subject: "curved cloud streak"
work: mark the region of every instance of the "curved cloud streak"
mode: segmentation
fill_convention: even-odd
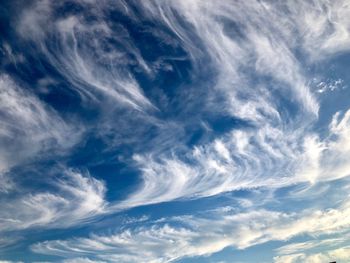
[[[106,190],[104,184],[88,175],[84,175],[76,171],[70,170],[64,171],[64,177],[52,182],[53,190],[49,191],[42,191],[26,193],[20,196],[11,198],[11,202],[8,201],[9,197],[2,196],[3,200],[0,202],[0,206],[2,211],[0,221],[0,232],[25,229],[33,227],[38,228],[42,227],[47,228],[65,228],[85,221],[99,214],[103,213],[104,208],[107,204],[104,199]]]

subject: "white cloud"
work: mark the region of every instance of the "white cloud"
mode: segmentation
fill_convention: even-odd
[[[180,198],[195,198],[214,195],[229,191],[265,186],[279,187],[305,180],[312,181],[312,177],[300,179],[294,176],[295,166],[300,162],[299,156],[303,155],[302,145],[309,125],[317,117],[319,104],[307,86],[307,78],[302,71],[302,63],[294,56],[292,44],[286,37],[286,29],[270,22],[273,17],[278,21],[279,12],[278,5],[269,9],[267,5],[244,1],[233,2],[207,3],[200,1],[157,1],[144,3],[141,8],[146,16],[168,27],[182,42],[183,48],[187,51],[194,68],[195,74],[205,75],[205,69],[213,72],[213,87],[208,88],[208,103],[204,103],[203,107],[208,107],[208,111],[216,110],[248,122],[254,127],[242,129],[215,139],[215,143],[211,143],[188,149],[184,155],[183,145],[172,147],[170,152],[158,152],[135,156],[135,160],[142,173],[142,184],[137,192],[119,207],[127,207],[167,201]],[[292,121],[288,114],[284,115],[275,103],[273,93],[276,89],[284,96],[292,96],[297,107],[301,109],[302,116],[297,115]],[[252,78],[243,68],[261,77],[268,76],[272,78],[271,87],[262,82],[252,85]]]
[[[303,64],[293,54],[296,43],[292,39],[295,31],[290,24],[290,20],[294,21],[297,7],[291,4],[282,5],[260,4],[244,1],[213,4],[199,1],[159,2],[143,3],[144,15],[167,26],[182,42],[196,70],[202,70],[202,62],[216,73],[213,89],[209,89],[210,96],[218,92],[226,97],[223,110],[236,117],[249,121],[258,128],[253,131],[238,131],[232,135],[217,139],[216,143],[200,146],[194,149],[188,149],[188,154],[182,159],[175,146],[175,154],[163,153],[155,158],[152,152],[143,156],[135,154],[135,159],[142,172],[143,183],[138,191],[118,207],[127,207],[167,201],[180,198],[191,198],[218,194],[239,189],[266,186],[279,187],[302,181],[314,182],[321,177],[318,164],[324,149],[317,142],[317,136],[307,134],[306,128],[317,115],[319,106],[315,98],[306,85],[308,76],[303,74]],[[83,4],[96,19],[93,23],[88,23],[84,14],[51,19],[50,14],[57,6],[46,1],[39,2],[23,12],[24,19],[18,23],[18,32],[25,38],[31,39],[39,45],[46,56],[57,69],[72,82],[81,93],[96,100],[96,92],[101,92],[121,103],[125,103],[133,108],[141,110],[151,106],[133,76],[125,67],[131,62],[125,58],[125,53],[133,54],[138,65],[147,72],[149,69],[126,29],[120,26],[119,35],[112,34],[113,30],[106,21],[102,9],[88,8],[90,4]],[[296,122],[287,123],[277,106],[273,100],[273,90],[278,90],[285,96],[292,95],[298,107],[302,106],[309,114],[295,117]],[[272,90],[264,84],[252,85],[249,74],[242,72],[242,68],[250,69],[259,76],[268,76],[272,78]],[[107,51],[101,47],[108,44],[108,38],[121,44],[122,50]],[[29,19],[40,32],[23,31],[23,23]],[[302,162],[305,167],[298,176],[294,176],[297,163]],[[57,50],[47,45],[46,39],[51,39],[60,46]],[[280,18],[289,26],[284,27],[270,22]],[[285,7],[294,15],[290,18],[280,15]],[[306,34],[303,48],[307,51],[311,39]],[[189,24],[180,23],[175,11]],[[325,23],[319,22],[317,31],[323,30]],[[311,6],[304,4],[303,8],[311,10]],[[85,39],[92,39],[88,45]],[[315,142],[312,150],[310,142]],[[309,13],[301,12],[302,17]],[[301,149],[303,143],[307,149]],[[233,154],[237,150],[242,152]]]
[[[348,87],[344,84],[344,80],[340,79],[332,80],[327,80],[318,82],[316,85],[316,92],[321,93],[321,94],[324,93],[332,92],[345,89]]]
[[[132,207],[140,205],[159,203],[179,199],[190,199],[211,196],[226,192],[243,189],[252,189],[258,187],[267,187],[275,189],[300,183],[309,183],[313,185],[317,183],[335,180],[349,176],[349,165],[348,161],[350,157],[349,135],[350,129],[349,123],[350,109],[339,119],[340,113],[335,114],[329,128],[329,135],[321,140],[317,134],[307,133],[302,128],[299,132],[293,131],[282,131],[277,128],[265,125],[257,129],[238,130],[225,135],[209,144],[195,147],[185,156],[181,154],[159,155],[155,157],[151,155],[135,155],[134,159],[142,173],[142,183],[137,191],[120,204],[115,205],[116,209]]]
[[[65,121],[52,109],[41,101],[28,91],[21,88],[7,75],[0,75],[0,114],[1,118],[0,135],[0,173],[4,173],[17,164],[38,158],[40,154],[44,153],[48,155],[62,152],[72,147],[79,140],[81,132],[80,128]]]
[[[344,248],[340,248],[332,250],[325,251],[321,253],[316,253],[304,254],[304,253],[285,255],[281,256],[277,256],[274,258],[274,262],[277,263],[296,263],[300,262],[311,263],[318,263],[331,262],[335,261],[338,262],[348,262],[350,259],[350,247],[342,247]]]
[[[39,160],[46,160],[54,156],[61,156],[69,151],[80,140],[83,129],[78,123],[73,124],[68,118],[64,119],[50,107],[41,101],[33,94],[30,91],[18,86],[16,82],[7,75],[0,74],[0,140],[0,179],[1,177],[0,193],[8,193],[17,189],[17,185],[12,176],[11,171],[14,167],[32,163]]]
[[[280,247],[276,250],[277,254],[281,255],[292,254],[304,253],[310,250],[321,249],[323,250],[328,247],[328,249],[334,247],[339,247],[345,244],[349,236],[345,233],[346,234],[342,234],[342,237],[337,237],[322,239],[317,239],[309,241],[297,243],[291,243],[287,245]]]
[[[90,259],[85,257],[83,258],[79,257],[81,258],[77,258],[65,260],[64,259],[63,263],[104,263],[107,261],[100,261],[90,260]]]
[[[11,245],[15,244],[15,243],[20,241],[21,239],[20,237],[10,236],[4,236],[0,238],[0,248],[4,248]]]
[[[51,173],[47,171],[47,177],[41,183],[48,183],[52,189],[48,190],[31,189],[31,185],[23,187],[19,182],[13,171],[16,168],[42,160],[47,160],[51,158],[64,155],[76,145],[81,138],[83,129],[77,122],[73,124],[68,118],[63,119],[60,115],[25,88],[19,86],[7,75],[0,75],[0,114],[1,118],[0,133],[0,175],[1,181],[0,192],[1,196],[0,207],[1,212],[0,219],[0,229],[1,233],[14,230],[21,230],[34,227],[67,227],[84,221],[103,212],[107,204],[104,199],[106,189],[103,183],[87,174],[82,174],[77,171],[63,169],[60,179],[53,179]],[[4,236],[0,243],[12,245],[16,239],[14,235]]]
[[[247,103],[239,98],[239,94],[243,93],[253,97],[259,90],[258,86],[250,86],[247,82],[250,76],[240,70],[246,68],[257,74],[267,75],[278,81],[283,81],[284,85],[278,84],[279,89],[286,87],[305,108],[309,112],[317,114],[319,105],[306,85],[308,79],[303,75],[300,62],[294,57],[292,44],[295,36],[289,34],[292,29],[270,21],[286,20],[285,16],[277,5],[262,4],[250,1],[228,1],[217,3],[208,3],[200,1],[157,1],[153,3],[145,3],[145,16],[152,14],[154,19],[159,20],[172,30],[182,41],[184,46],[189,53],[193,63],[199,67],[204,66],[197,64],[207,60],[206,56],[210,57],[206,67],[210,67],[217,75],[217,82],[216,89],[226,94],[231,101],[226,101],[232,113],[243,118],[255,116],[240,115],[240,110]],[[180,14],[189,25],[185,27],[178,19],[176,12]],[[252,111],[262,105],[250,105]],[[255,110],[256,115],[259,115],[259,111]]]
[[[145,17],[163,25],[178,37],[193,67],[193,79],[209,77],[208,84],[204,85],[200,111],[226,114],[247,123],[246,127],[238,127],[205,143],[189,148],[167,134],[166,143],[134,156],[134,161],[141,172],[142,181],[138,189],[122,202],[108,206],[104,199],[105,185],[90,176],[69,171],[66,178],[56,182],[57,191],[52,193],[47,191],[25,195],[4,206],[5,215],[0,221],[0,229],[16,229],[36,226],[55,227],[66,227],[106,211],[110,212],[137,206],[174,200],[206,197],[243,189],[267,188],[271,190],[300,183],[316,184],[347,177],[350,170],[350,110],[343,115],[338,112],[333,118],[328,136],[322,137],[312,131],[312,126],[317,119],[320,105],[307,84],[309,77],[305,69],[309,64],[339,52],[349,50],[350,9],[345,1],[323,2],[304,2],[230,1],[212,2],[183,0],[143,2],[140,6]],[[168,219],[169,223],[123,230],[112,235],[92,235],[88,237],[43,242],[32,246],[34,252],[67,257],[69,262],[99,260],[125,262],[169,262],[183,257],[209,255],[230,246],[241,249],[273,240],[286,240],[301,234],[317,235],[344,231],[349,225],[350,212],[348,202],[329,210],[311,208],[297,213],[258,209],[251,211],[255,200],[241,199],[241,204],[247,211],[234,214],[230,210],[214,215]],[[147,75],[154,73],[134,44],[129,32],[121,25],[116,31],[106,21],[102,10],[107,7],[102,4],[100,9],[86,7],[87,13],[52,19],[52,10],[58,5],[47,1],[39,1],[30,8],[24,10],[17,30],[26,41],[33,41],[50,62],[74,87],[85,101],[98,103],[101,111],[109,112],[111,108],[123,106],[140,111],[147,111],[155,107],[143,92],[141,86],[128,68],[134,64]],[[69,126],[54,112],[33,96],[23,92],[6,76],[0,83],[1,114],[9,117],[0,129],[1,143],[11,151],[0,156],[0,170],[5,172],[16,164],[52,149],[63,150],[73,146],[64,139],[73,134]],[[330,256],[347,257],[347,249],[319,254],[301,254],[279,255],[275,262],[284,262],[329,260]],[[9,143],[18,132],[15,123],[21,123],[20,131],[26,134],[13,145]],[[0,190],[5,193],[12,187],[10,179]],[[18,148],[22,150],[18,160],[12,163],[14,153]],[[108,48],[111,39],[122,48]],[[291,105],[280,105],[279,98],[286,99]],[[294,54],[296,50],[307,57],[301,59]],[[132,12],[124,5],[125,12],[132,16]],[[9,90],[1,88],[1,84],[10,86]],[[94,17],[92,22],[87,19],[88,14]],[[327,89],[321,86],[319,92]],[[289,247],[291,251],[299,246]],[[298,244],[305,247],[309,244]]]
[[[274,84],[284,96],[289,96],[289,91],[298,101],[298,108],[302,107],[311,113],[317,115],[319,105],[306,84],[309,76],[303,74],[303,68],[307,62],[294,57],[295,48],[300,48],[306,53],[320,56],[324,53],[337,52],[337,46],[329,44],[336,35],[339,41],[348,41],[348,7],[344,8],[344,1],[337,1],[333,4],[327,3],[312,4],[308,3],[296,4],[291,2],[275,4],[264,2],[259,3],[247,1],[211,3],[199,1],[171,1],[163,2],[145,3],[145,16],[152,14],[153,18],[164,23],[181,39],[194,64],[201,68],[200,64],[208,56],[208,61],[205,65],[217,73],[215,92],[220,91],[226,95],[225,105],[234,116],[252,121],[259,128],[251,134],[239,131],[251,140],[248,144],[246,139],[242,140],[249,148],[241,155],[233,154],[237,148],[242,150],[241,142],[231,143],[225,137],[224,145],[233,155],[227,163],[222,161],[217,154],[211,153],[212,145],[207,145],[183,158],[171,155],[156,160],[145,158],[142,167],[145,182],[137,196],[145,195],[146,203],[149,202],[152,182],[159,173],[158,201],[161,197],[159,191],[171,192],[171,179],[175,185],[181,184],[173,194],[173,198],[182,197],[178,191],[183,188],[183,197],[204,196],[231,190],[267,185],[278,186],[304,181],[315,182],[315,180],[333,180],[347,175],[346,155],[342,164],[335,160],[341,152],[336,152],[334,144],[328,140],[322,141],[308,130],[310,126],[310,118],[302,111],[288,124],[288,116],[283,116],[272,100],[274,96],[269,94],[270,90],[266,90],[258,85],[251,86],[247,80],[249,76],[239,70],[243,67],[251,69],[254,73],[268,76],[285,84]],[[303,23],[313,18],[325,21],[317,23]],[[189,25],[180,24],[178,13]],[[303,45],[298,47],[297,36],[304,40]],[[328,21],[335,27],[327,32]],[[349,140],[345,139],[340,145],[344,148]],[[268,178],[259,176],[262,172],[268,174]],[[314,33],[323,31],[316,39]],[[321,44],[326,48],[315,48]],[[339,31],[344,33],[340,39]],[[168,200],[169,196],[164,196],[164,200]],[[299,164],[303,169],[296,169]],[[285,10],[290,12],[286,17]],[[283,21],[276,24],[272,21]],[[190,159],[189,163],[182,159]],[[224,104],[220,101],[221,109]],[[283,86],[287,91],[283,93]],[[315,45],[311,50],[310,45]]]
[[[349,176],[349,171],[350,167],[348,161],[350,157],[350,121],[349,123],[350,115],[350,110],[347,110],[341,119],[339,111],[334,115],[330,124],[328,137],[322,141],[317,137],[312,137],[306,141],[305,149],[306,149],[304,157],[308,160],[304,170],[299,171],[301,176],[305,176],[313,181],[314,180],[322,181],[335,180]]]
[[[162,202],[180,198],[195,198],[214,195],[229,191],[265,186],[278,187],[290,184],[294,179],[285,174],[279,174],[284,166],[288,164],[283,158],[289,157],[291,162],[296,157],[290,148],[288,153],[285,149],[276,147],[272,148],[269,144],[265,144],[267,139],[271,140],[273,135],[277,137],[273,139],[286,143],[281,140],[290,139],[287,135],[282,136],[282,134],[270,127],[263,127],[265,128],[257,131],[252,131],[233,133],[223,137],[220,141],[216,141],[208,145],[200,147],[195,147],[186,157],[174,156],[167,157],[139,156],[135,156],[135,160],[140,166],[140,168],[143,173],[143,184],[139,190],[128,198],[123,205],[128,206],[133,206],[142,204]],[[238,133],[240,137],[246,136],[247,140],[252,140],[245,145],[245,149],[241,146],[243,141],[236,141]],[[256,139],[253,134],[259,133],[260,138]],[[277,176],[285,176],[284,180],[279,180]],[[237,153],[238,148],[241,152]]]
[[[54,228],[68,227],[78,223],[82,223],[99,214],[103,213],[107,204],[104,199],[106,189],[104,183],[92,177],[88,174],[82,174],[77,171],[71,170],[66,170],[61,178],[52,182],[53,190],[41,190],[34,192],[24,193],[19,196],[11,198],[11,202],[6,201],[5,197],[0,203],[0,210],[2,211],[0,219],[0,231],[5,231],[26,229],[31,227]]]
[[[294,22],[297,23],[299,31],[302,37],[304,47],[309,54],[311,54],[312,58],[321,58],[327,55],[349,50],[350,33],[350,21],[349,17],[350,9],[346,0],[339,0],[330,2],[324,1],[320,2],[318,1],[304,2],[301,4],[296,5],[296,4],[287,3],[290,11],[292,12],[291,17]]]
[[[308,263],[329,262],[333,261],[340,262],[347,262],[350,258],[350,249],[348,245],[349,233],[341,233],[341,234],[329,237],[329,236],[316,238],[312,240],[298,243],[291,243],[287,245],[281,247],[276,250],[278,256],[274,257],[274,262],[278,263],[283,262],[310,262]]]
[[[24,39],[32,41],[46,57],[53,67],[61,73],[66,79],[72,83],[74,88],[86,102],[100,102],[101,107],[110,100],[109,107],[122,105],[142,111],[155,108],[145,95],[131,72],[127,67],[133,64],[139,65],[146,73],[150,71],[127,31],[123,26],[119,25],[118,30],[111,29],[104,16],[103,11],[93,6],[89,3],[85,3],[84,13],[62,17],[55,17],[54,10],[65,3],[57,3],[43,0],[35,3],[21,12],[22,19],[17,22],[17,31]],[[89,16],[93,16],[97,20],[89,22]]]
[[[70,258],[80,256],[89,256],[93,258],[105,260],[109,262],[115,261],[122,262],[171,262],[181,258],[188,257],[209,255],[230,246],[240,249],[246,248],[273,240],[280,240],[285,241],[301,234],[315,236],[328,234],[343,233],[347,231],[350,223],[347,219],[350,215],[349,202],[345,203],[337,208],[326,210],[311,210],[307,208],[297,213],[291,213],[263,210],[240,212],[230,209],[224,209],[205,212],[201,215],[193,216],[183,216],[172,218],[165,218],[155,223],[145,224],[141,227],[125,229],[114,234],[104,235],[93,234],[86,238],[77,238],[65,240],[47,241],[36,244],[32,248],[34,252]],[[279,250],[281,253],[295,250],[295,246]],[[301,244],[304,248],[308,248],[307,244]],[[301,255],[293,255],[297,258]]]

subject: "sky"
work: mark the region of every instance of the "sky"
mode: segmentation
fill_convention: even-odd
[[[2,0],[0,4],[0,263],[30,262],[97,263],[106,262],[137,263],[297,263],[350,262],[350,2],[346,0],[214,0],[28,0]]]

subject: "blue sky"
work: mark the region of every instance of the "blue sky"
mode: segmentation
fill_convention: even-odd
[[[249,1],[157,0],[145,1],[103,0],[21,1],[1,1],[0,11],[0,262],[52,262],[75,263],[83,262],[212,263],[271,262],[278,263],[350,261],[350,76],[350,3],[346,0],[324,1]]]

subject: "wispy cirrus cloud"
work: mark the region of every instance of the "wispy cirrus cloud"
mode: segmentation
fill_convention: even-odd
[[[113,101],[109,105],[119,106],[123,105],[141,111],[155,108],[152,104],[144,95],[138,83],[128,67],[135,65],[140,66],[146,73],[150,70],[137,48],[133,43],[128,31],[120,24],[114,26],[118,28],[111,28],[111,23],[108,23],[102,8],[100,9],[93,7],[90,3],[77,1],[85,11],[78,13],[73,12],[58,16],[55,9],[62,8],[65,3],[55,3],[43,0],[35,3],[29,8],[23,11],[17,25],[17,29],[22,38],[35,44],[41,53],[63,77],[71,83],[85,101],[101,101],[101,96],[105,97],[102,102]]]
[[[247,196],[231,198],[237,206],[205,213],[175,217],[169,215],[158,221],[141,220],[143,226],[133,227],[127,222],[113,233],[92,234],[87,237],[74,237],[40,242],[32,246],[32,252],[61,256],[69,262],[169,262],[189,257],[210,255],[229,247],[243,249],[274,240],[284,241],[303,235],[331,235],[348,229],[349,206],[347,186],[338,187],[339,193],[326,200],[320,197],[349,175],[350,141],[350,110],[325,104],[321,93],[336,89],[337,81],[347,77],[328,76],[328,72],[318,72],[318,65],[349,51],[350,31],[349,6],[345,0],[300,2],[270,1],[168,1],[126,2],[65,1],[55,2],[42,0],[30,2],[12,20],[18,41],[16,49],[28,49],[28,57],[42,65],[40,73],[33,82],[45,86],[46,103],[26,86],[19,85],[25,71],[12,72],[0,78],[0,140],[0,164],[1,194],[5,195],[0,223],[0,229],[21,231],[30,228],[71,227],[82,222],[89,222],[98,216],[117,213],[140,206],[179,200],[186,206],[195,199],[218,196],[231,192],[247,191]],[[45,178],[41,183],[49,185],[49,189],[32,189],[29,184],[26,192],[14,191],[20,184],[11,178],[11,171],[28,163],[41,167],[40,160],[50,160],[56,163],[49,168],[57,168],[56,159],[62,155],[68,164],[56,178]],[[130,186],[122,180],[107,178],[108,184],[85,171],[84,166],[105,172],[107,167],[95,167],[108,162],[136,170],[138,174],[130,179],[133,184],[122,198],[106,197],[107,191]],[[305,242],[280,249],[275,262],[328,260],[335,255],[347,254],[347,250],[330,249],[322,255],[311,251],[300,253],[293,252],[297,247],[311,248],[314,244]],[[61,83],[74,99],[74,114],[50,106],[50,97]],[[23,65],[27,60],[21,58],[22,53],[4,42],[1,49],[9,64]],[[79,157],[86,149],[91,151],[95,162]],[[327,80],[315,88],[312,81],[320,75],[327,75],[318,79]],[[78,159],[81,170],[68,169]],[[6,203],[8,193],[18,195]],[[330,109],[327,117],[322,115],[324,108]],[[319,126],[321,121],[330,125]],[[254,195],[254,191],[267,193]]]
[[[346,247],[331,250],[327,250],[323,252],[319,253],[314,253],[306,254],[302,253],[286,255],[282,256],[278,256],[274,258],[274,262],[279,263],[285,262],[290,263],[302,262],[311,263],[315,263],[330,262],[336,260],[341,262],[344,261],[344,262],[349,260],[350,258],[350,249],[347,245]]]
[[[315,240],[297,243],[292,243],[281,247],[276,250],[278,254],[282,255],[291,254],[296,254],[317,248],[321,248],[325,246],[329,246],[338,247],[343,244],[347,241],[347,236],[345,233],[344,237],[339,237],[329,238],[321,240]]]
[[[216,90],[220,90],[229,97],[227,106],[231,108],[231,112],[237,116],[241,107],[245,108],[245,102],[238,99],[243,86],[244,91],[248,96],[259,91],[257,85],[252,86],[248,85],[249,75],[244,69],[251,70],[257,75],[270,76],[277,81],[285,82],[278,88],[284,88],[291,93],[312,113],[317,114],[318,108],[317,102],[306,86],[306,78],[301,69],[302,64],[294,55],[292,51],[293,47],[291,39],[296,37],[287,34],[293,30],[275,23],[271,23],[271,19],[288,19],[280,14],[283,6],[266,3],[258,3],[251,1],[208,3],[197,1],[188,2],[184,1],[169,1],[163,2],[156,1],[145,4],[145,15],[152,14],[154,18],[168,26],[183,42],[184,47],[188,52],[193,63],[201,69],[204,65],[200,64],[210,62],[206,66],[216,73]],[[244,118],[250,116],[240,116]]]
[[[91,260],[87,258],[84,258],[80,257],[82,258],[79,258],[64,260],[63,263],[105,263],[105,261],[99,261]]]
[[[296,6],[289,4],[273,5],[269,3],[254,4],[250,2],[238,2],[234,4],[228,2],[216,4],[204,3],[199,1],[174,3],[170,1],[161,4],[156,1],[145,5],[144,12],[168,26],[182,41],[198,71],[203,70],[203,61],[207,61],[206,66],[217,72],[214,90],[226,95],[226,99],[221,100],[222,111],[251,122],[252,126],[218,138],[211,144],[201,145],[188,149],[185,156],[181,149],[177,154],[175,149],[156,157],[151,153],[143,156],[135,155],[135,159],[143,173],[143,184],[135,195],[131,195],[130,206],[167,201],[180,198],[193,198],[218,194],[223,192],[269,185],[276,188],[302,182],[312,182],[327,180],[333,180],[346,176],[346,163],[334,160],[340,155],[347,159],[348,151],[340,145],[345,144],[340,139],[328,138],[323,140],[310,129],[317,120],[318,104],[316,95],[307,87],[309,76],[303,73],[302,69],[307,61],[299,60],[292,51],[299,48],[308,54],[312,40],[309,35],[300,33],[300,38],[304,39],[303,46],[299,46],[291,39],[295,37],[291,23],[298,18],[293,16],[281,17],[282,10],[289,10],[293,13]],[[251,85],[249,80],[250,76],[241,68],[251,69],[255,75],[268,76],[274,80],[269,84],[285,89],[286,94],[294,94],[297,108],[304,109],[292,116],[284,112],[289,110],[281,108],[273,102],[275,95],[263,86],[267,84]],[[309,17],[322,10],[304,5],[305,10],[311,9],[311,14],[301,13],[302,17]],[[278,24],[270,23],[271,18],[284,20],[291,27],[283,27]],[[339,13],[339,6],[331,5],[326,8],[330,12]],[[326,33],[332,35],[340,29],[336,27]],[[334,136],[333,128],[330,128],[329,137]],[[215,108],[215,104],[208,103],[209,107]],[[335,48],[327,51],[338,52]],[[232,32],[227,31],[230,24]],[[179,23],[182,18],[186,23]],[[343,122],[347,123],[345,115]]]
[[[117,261],[122,262],[172,262],[187,257],[209,255],[230,246],[240,249],[244,249],[273,240],[280,240],[284,241],[298,235],[305,234],[315,236],[326,234],[343,233],[350,227],[347,218],[349,211],[349,203],[345,202],[340,206],[330,210],[304,210],[299,213],[287,213],[275,211],[259,210],[238,213],[234,209],[225,208],[206,212],[202,215],[192,216],[184,216],[172,218],[165,218],[157,222],[134,228],[125,230],[109,235],[101,235],[93,234],[86,238],[77,238],[68,240],[46,241],[32,246],[34,252],[70,258],[85,256],[94,259],[100,259],[109,262]],[[285,252],[286,249],[279,250]]]
[[[186,149],[188,155],[180,159],[184,145],[174,146],[171,151],[162,153],[155,158],[152,152],[135,156],[134,160],[143,172],[141,190],[130,197],[122,207],[169,201],[175,199],[208,196],[239,189],[264,186],[263,181],[274,186],[277,181],[276,187],[303,181],[313,181],[319,157],[315,156],[316,152],[321,152],[322,142],[318,142],[318,136],[311,133],[310,125],[317,120],[319,104],[316,97],[307,86],[309,76],[302,71],[306,61],[300,60],[294,54],[295,49],[300,48],[304,52],[309,52],[308,47],[312,40],[308,34],[302,34],[299,27],[293,28],[291,23],[296,19],[295,6],[291,4],[279,4],[247,2],[221,2],[216,5],[199,1],[188,3],[184,1],[177,2],[169,1],[162,3],[153,0],[138,7],[145,17],[168,28],[180,41],[194,67],[194,81],[205,72],[205,67],[212,71],[213,88],[205,87],[209,96],[203,98],[209,110],[213,109],[243,120],[249,122],[253,128],[234,131],[229,135],[217,138],[215,142]],[[150,70],[125,27],[118,25],[121,35],[114,37],[111,33],[115,28],[105,21],[107,6],[103,5],[100,9],[92,8],[88,12],[91,3],[76,2],[84,11],[50,19],[58,5],[45,1],[41,1],[22,13],[24,18],[18,25],[18,31],[24,39],[29,39],[38,45],[52,65],[62,73],[80,92],[94,98],[94,91],[100,91],[122,103],[127,102],[131,108],[140,109],[149,103],[127,65],[133,61],[146,72]],[[276,96],[275,91],[280,96],[291,96],[295,99],[292,106],[298,111],[293,116],[288,113],[289,109],[274,102]],[[123,5],[115,7],[136,20],[133,9]],[[308,171],[296,171],[295,166],[301,163],[309,163]],[[304,40],[299,48],[292,38],[295,32]],[[109,41],[119,43],[122,49],[110,51]],[[330,12],[339,13],[339,5],[326,5]],[[325,12],[305,4],[304,8],[312,13]],[[35,26],[28,31],[23,29],[25,21],[30,21]],[[271,23],[271,19],[281,18],[287,26]],[[57,39],[58,46],[49,46],[49,39]],[[133,54],[133,59],[120,59],[126,54]],[[331,35],[339,31],[340,27],[326,32]],[[292,14],[286,17],[280,14],[286,10]],[[310,174],[308,179],[294,173]],[[255,81],[261,78],[271,78],[271,81]],[[219,109],[215,106],[220,100],[223,109]],[[308,14],[302,11],[301,16],[307,20]],[[261,176],[267,169],[270,177]],[[92,21],[87,21],[87,13],[93,17]],[[314,145],[313,149],[305,149],[305,145]],[[84,42],[88,37],[97,41]],[[326,24],[320,23],[317,32]],[[347,22],[342,20],[342,28]],[[278,180],[279,175],[285,180]]]
[[[88,174],[83,174],[78,171],[68,169],[62,172],[64,175],[59,178],[49,180],[51,185],[51,190],[27,191],[19,195],[13,192],[8,196],[3,194],[0,206],[2,211],[0,219],[0,231],[2,232],[32,228],[64,228],[84,222],[88,219],[104,212],[106,206],[105,195],[106,189],[104,183],[92,177]],[[17,188],[16,191],[21,191],[26,190]]]
[[[11,173],[11,169],[40,160],[47,160],[51,157],[56,156],[60,156],[69,151],[80,139],[83,131],[82,127],[65,120],[56,112],[50,107],[41,101],[33,94],[28,90],[21,88],[9,75],[3,74],[0,77],[0,114],[1,118],[0,137],[0,176],[2,183],[0,187],[0,192],[7,194],[16,189],[18,185],[13,180]]]
[[[0,110],[1,117],[0,140],[1,147],[0,170],[2,172],[6,171],[18,163],[25,162],[26,160],[40,158],[42,153],[54,152],[59,153],[69,149],[76,144],[81,133],[80,127],[67,122],[60,117],[54,110],[40,100],[34,95],[22,88],[8,75],[0,75],[0,99],[1,103]]]
[[[155,157],[151,155],[147,156],[136,155],[134,159],[143,173],[143,182],[140,188],[126,200],[120,204],[115,205],[119,208],[124,208],[169,201],[179,199],[189,199],[212,196],[225,192],[263,187],[274,189],[302,183],[314,184],[325,181],[333,181],[348,176],[348,166],[349,150],[347,146],[349,144],[348,135],[350,130],[349,121],[350,111],[348,111],[339,117],[340,113],[335,114],[329,126],[328,136],[323,140],[316,134],[310,133],[303,138],[296,137],[295,130],[291,133],[267,126],[245,131],[234,131],[209,144],[195,147],[185,156],[173,154]]]

